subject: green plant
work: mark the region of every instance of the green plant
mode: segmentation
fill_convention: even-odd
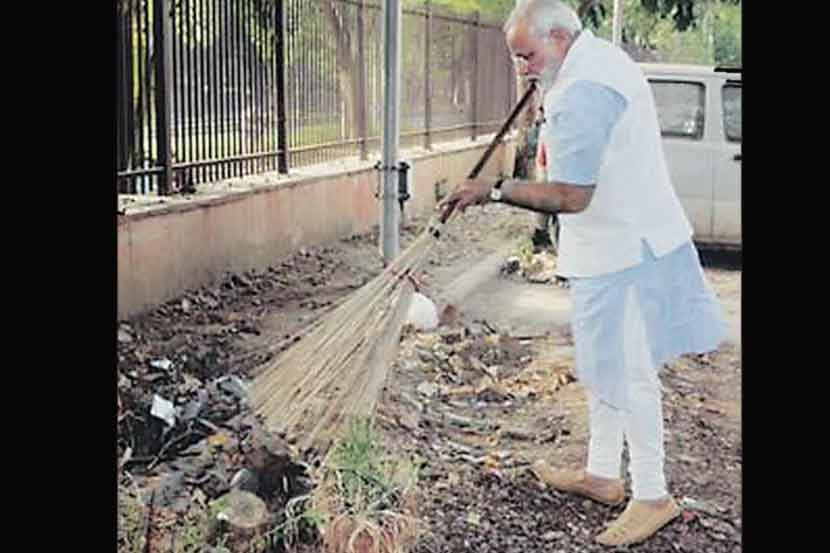
[[[382,460],[382,451],[368,421],[356,421],[352,425],[345,439],[338,444],[333,451],[330,466],[335,474],[341,496],[349,508],[356,510],[383,508],[393,503],[395,491],[389,479],[387,461]]]
[[[119,553],[141,553],[145,546],[145,540],[146,510],[141,501],[137,490],[121,485],[118,490],[117,536],[118,544],[117,549]]]
[[[320,529],[328,522],[325,514],[311,507],[311,495],[303,495],[291,499],[287,503],[284,510],[285,520],[271,530],[268,534],[274,537],[277,542],[281,542],[289,548],[300,540],[304,532],[309,530],[319,535]]]
[[[175,553],[198,553],[206,545],[208,537],[206,528],[207,526],[204,514],[200,516],[188,513],[182,520],[181,526],[175,530],[177,534]]]
[[[534,249],[532,241],[530,238],[526,238],[521,241],[515,254],[519,258],[521,267],[525,267],[529,265],[533,262],[534,254]]]
[[[359,420],[352,423],[345,437],[334,447],[321,468],[319,483],[314,493],[313,501],[317,511],[326,515],[323,536],[328,551],[340,553],[353,553],[357,551],[386,552],[403,552],[417,531],[418,523],[413,515],[415,510],[413,490],[418,478],[418,464],[416,460],[401,458],[385,450],[369,420]]]

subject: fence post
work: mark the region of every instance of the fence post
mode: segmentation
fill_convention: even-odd
[[[128,70],[125,61],[128,57],[127,53],[129,32],[127,31],[123,4],[119,4],[118,8],[117,25],[117,35],[116,50],[118,55],[117,60],[117,101],[115,105],[117,126],[117,171],[128,169],[129,147],[128,132],[132,127],[128,125],[126,114],[129,112],[132,89],[126,86],[126,75]],[[123,184],[126,180],[116,179],[118,193],[127,192],[128,188]]]
[[[431,95],[430,58],[432,26],[432,13],[430,1],[426,0],[425,6],[426,8],[425,33],[425,63],[424,67],[425,83],[424,93],[425,99],[425,130],[424,147],[427,151],[432,149],[430,130],[431,128]]]
[[[471,138],[473,142],[477,139],[478,111],[479,57],[479,32],[480,12],[476,11],[474,15],[473,56],[473,75],[471,87],[472,113],[472,127]]]
[[[160,176],[158,190],[160,195],[169,194],[172,181],[172,163],[170,133],[171,113],[171,84],[172,80],[171,17],[168,0],[153,0],[153,29],[155,40],[155,75],[156,85],[155,90],[157,157],[157,163],[164,168]]]
[[[364,0],[358,0],[357,25],[357,40],[358,92],[356,100],[357,104],[357,129],[360,142],[360,160],[364,161],[368,159],[368,155],[367,140],[368,136],[366,106],[366,71],[364,39],[365,29],[364,19],[365,13],[365,4]]]
[[[288,156],[286,122],[285,69],[285,47],[284,0],[277,0],[275,16],[276,17],[275,26],[277,41],[275,50],[277,71],[276,79],[277,97],[277,114],[278,174],[288,174]]]

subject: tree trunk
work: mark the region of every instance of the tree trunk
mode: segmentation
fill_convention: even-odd
[[[359,123],[358,119],[357,100],[359,96],[358,83],[353,51],[353,39],[352,30],[345,25],[344,4],[334,0],[327,0],[321,4],[324,14],[336,39],[336,57],[338,86],[345,105],[346,119],[351,125],[347,138],[356,136]]]

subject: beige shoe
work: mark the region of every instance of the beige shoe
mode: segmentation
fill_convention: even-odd
[[[669,501],[664,507],[655,507],[647,503],[632,500],[617,520],[610,524],[608,528],[595,539],[598,543],[608,546],[620,546],[638,543],[647,539],[680,514],[681,510],[671,497]]]
[[[554,489],[565,492],[577,494],[608,505],[617,505],[623,502],[625,495],[624,486],[622,480],[614,481],[602,486],[590,485],[586,482],[585,470],[552,469],[542,459],[532,464],[531,471],[543,482]]]

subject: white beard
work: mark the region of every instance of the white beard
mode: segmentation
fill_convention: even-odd
[[[539,85],[544,93],[548,92],[552,87],[558,74],[561,67],[561,63],[558,63],[554,66],[550,67],[541,73],[538,77]]]

